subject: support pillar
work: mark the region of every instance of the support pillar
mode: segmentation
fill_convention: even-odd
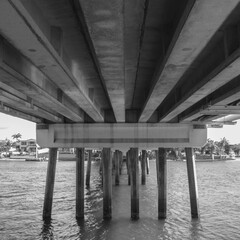
[[[55,176],[56,167],[57,157],[57,148],[50,148],[49,151],[49,157],[48,164],[46,181],[45,194],[43,212],[43,219],[46,219],[51,218],[52,207],[53,197],[54,186]]]
[[[120,151],[116,150],[114,155],[115,163],[115,185],[119,185],[119,181],[120,169]]]
[[[156,150],[156,168],[157,172],[158,192],[158,219],[162,219],[166,218],[167,202],[167,193],[166,189],[167,183],[167,176],[166,157],[166,149],[164,148],[159,148],[157,152]]]
[[[131,217],[134,221],[135,220],[139,219],[139,174],[138,155],[138,148],[131,148],[129,152],[130,173],[131,185]]]
[[[199,214],[198,213],[198,193],[197,184],[196,173],[195,160],[193,150],[192,148],[185,148],[186,156],[187,168],[188,178],[189,188],[190,198],[191,214],[192,218],[198,218]]]
[[[88,150],[88,160],[87,164],[86,179],[86,186],[89,187],[90,187],[90,182],[91,168],[91,162],[92,154],[92,150]]]
[[[141,178],[142,182],[142,185],[145,185],[146,183],[146,162],[147,154],[146,150],[142,150],[141,166],[141,170],[142,174]]]
[[[129,154],[129,150],[126,154],[126,164],[127,168],[128,180],[128,185],[131,185],[130,172],[130,165]]]
[[[103,172],[103,214],[103,218],[106,219],[111,219],[112,215],[112,168],[111,149],[109,148],[103,148],[102,154]]]
[[[120,163],[119,172],[121,176],[122,173],[123,159],[123,154],[120,150],[120,156],[119,165]]]
[[[147,175],[149,175],[149,158],[146,152],[146,165]]]
[[[76,161],[76,218],[80,219],[84,218],[84,148],[77,148],[76,151],[77,160]]]

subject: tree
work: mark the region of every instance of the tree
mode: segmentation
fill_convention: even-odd
[[[5,141],[4,148],[5,146],[6,151],[8,151],[11,147],[11,141],[10,140],[6,138]]]
[[[221,154],[225,154],[223,153],[229,154],[230,148],[229,142],[224,136],[218,143],[219,149],[220,147]]]
[[[19,139],[21,139],[22,135],[19,133],[15,134],[13,134],[12,137],[14,140],[15,138],[18,143]]]
[[[213,155],[215,151],[218,151],[219,149],[217,145],[217,143],[210,139],[207,139],[207,141],[203,148],[201,150],[202,154],[205,154],[207,152],[211,155],[212,159],[214,157]]]

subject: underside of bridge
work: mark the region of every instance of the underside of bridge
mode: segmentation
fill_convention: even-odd
[[[78,147],[78,156],[77,169],[78,175],[77,184],[81,185],[77,194],[77,216],[83,214],[83,176],[84,147],[103,147],[103,163],[105,183],[104,208],[106,216],[111,216],[111,179],[110,148],[124,150],[131,148],[128,154],[132,168],[131,177],[133,184],[132,200],[135,205],[132,213],[138,215],[137,168],[138,149],[158,148],[157,163],[159,189],[159,217],[166,217],[166,181],[165,166],[166,159],[164,147],[186,147],[191,202],[192,206],[192,216],[197,216],[197,196],[194,164],[191,147],[202,146],[207,139],[206,125],[230,123],[240,118],[240,0],[50,0],[0,0],[0,112],[22,118],[37,123],[37,139],[39,146],[51,147],[44,210],[44,216],[50,216],[56,160],[56,148],[61,147]]]
[[[208,123],[217,118],[232,114],[236,115],[233,120],[240,117],[240,57],[240,5],[238,0],[215,0],[133,0],[129,1],[117,0],[108,1],[104,0],[1,0],[0,5],[0,111],[38,123],[150,123],[180,123],[193,122]]]

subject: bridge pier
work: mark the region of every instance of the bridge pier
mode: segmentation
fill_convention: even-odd
[[[110,219],[111,219],[112,215],[112,166],[111,149],[109,148],[103,148],[102,153],[103,175],[103,218],[107,220]]]
[[[138,148],[131,148],[129,152],[130,177],[131,181],[131,217],[134,221],[135,220],[139,219],[139,173],[138,154]]]
[[[90,182],[91,168],[91,162],[92,154],[92,150],[88,150],[88,160],[87,164],[86,179],[86,186],[89,187],[90,187]]]
[[[158,193],[158,219],[162,219],[166,218],[167,202],[167,187],[166,189],[167,183],[167,176],[166,157],[166,149],[164,148],[159,148],[156,152],[156,167],[157,173]]]
[[[198,210],[198,191],[197,184],[196,173],[195,160],[193,150],[192,148],[185,148],[186,156],[187,170],[188,176],[189,190],[190,198],[191,214],[192,218],[198,218],[199,215]]]
[[[50,153],[43,213],[43,218],[51,217],[52,199],[56,164],[57,152],[57,147],[74,147],[79,148],[77,151],[78,155],[77,166],[77,187],[76,208],[76,217],[84,218],[84,191],[83,187],[84,181],[84,148],[103,148],[102,155],[102,163],[103,173],[101,174],[103,181],[103,219],[110,219],[112,216],[112,166],[111,149],[130,149],[127,153],[127,163],[129,178],[128,184],[131,184],[131,219],[139,219],[139,170],[138,149],[157,149],[156,160],[158,187],[158,218],[165,218],[167,201],[166,182],[167,177],[166,166],[166,148],[179,147],[186,147],[187,165],[191,207],[191,213],[193,218],[198,217],[197,188],[195,168],[195,162],[193,156],[192,147],[203,146],[207,138],[207,134],[206,127],[201,125],[187,124],[156,124],[134,123],[124,124],[120,123],[108,124],[87,124],[39,124],[37,127],[37,140],[42,147],[50,147]],[[119,151],[117,152],[116,169],[117,174],[115,175],[116,184],[119,180]],[[144,183],[144,161],[142,161],[142,183]],[[143,155],[142,160],[147,158],[145,156],[147,152],[143,151]],[[150,166],[147,160],[146,167]]]
[[[85,218],[84,217],[84,148],[77,148],[76,151],[77,158],[76,163],[76,218],[81,219]]]
[[[51,218],[52,209],[53,195],[54,188],[55,174],[56,170],[57,154],[58,148],[50,148],[49,151],[49,157],[47,171],[46,183],[45,192],[44,204],[43,211],[43,219]]]

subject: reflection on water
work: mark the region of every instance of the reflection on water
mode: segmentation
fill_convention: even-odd
[[[157,214],[157,193],[155,165],[155,161],[150,161],[150,173],[147,177],[147,184],[140,187],[140,220],[131,222],[130,215],[130,190],[125,168],[120,179],[120,186],[113,186],[112,221],[102,221],[102,189],[101,178],[98,171],[98,163],[93,163],[90,189],[85,189],[85,220],[75,220],[75,162],[58,162],[52,213],[52,220],[42,221],[42,212],[47,163],[21,162],[6,162],[0,161],[0,228],[1,240],[18,239],[93,239],[112,239],[116,240],[133,239],[197,239],[240,239],[239,225],[240,221],[240,175],[238,170],[240,166],[240,160],[223,162],[197,162],[200,218],[196,220],[191,220],[186,166],[184,162],[168,162],[168,202],[167,219],[158,221]]]

